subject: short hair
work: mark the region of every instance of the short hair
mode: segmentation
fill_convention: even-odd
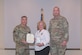
[[[57,6],[56,5],[53,9],[57,8],[60,12],[60,8]]]
[[[40,23],[43,23],[43,29],[46,29],[46,23],[43,21],[39,21],[37,24],[37,30],[39,30],[39,27]]]
[[[22,16],[21,19],[24,18],[28,19],[27,18],[27,16]]]

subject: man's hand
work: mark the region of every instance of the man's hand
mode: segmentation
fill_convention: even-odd
[[[60,44],[63,46],[66,46],[67,42],[68,41],[64,41]]]
[[[25,44],[27,44],[27,43],[23,38],[21,42]]]

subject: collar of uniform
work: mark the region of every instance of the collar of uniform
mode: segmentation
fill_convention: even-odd
[[[54,16],[54,20],[55,18],[56,20],[60,18],[59,17],[62,15],[57,15],[59,16]]]
[[[23,26],[22,24],[19,25],[24,28],[27,26]]]

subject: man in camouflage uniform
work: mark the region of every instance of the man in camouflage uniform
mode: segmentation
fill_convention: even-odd
[[[66,19],[66,18],[60,15],[60,11],[58,7],[54,7],[53,10],[53,14],[54,18],[50,20],[49,29],[51,41],[50,39],[51,52],[51,55],[65,55],[66,47],[69,37],[68,29],[69,25],[68,27],[68,23]]]
[[[25,50],[29,48],[29,44],[25,41],[26,35],[26,34],[31,32],[29,27],[25,24],[27,24],[27,17],[26,16],[22,16],[21,19],[21,24],[15,27],[14,31],[13,32],[13,37],[14,41],[16,44],[16,55],[29,55],[29,50]]]

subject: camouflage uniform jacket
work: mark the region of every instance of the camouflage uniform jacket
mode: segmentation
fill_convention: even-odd
[[[50,20],[49,30],[50,34],[50,38],[51,40],[50,41],[52,46],[55,42],[55,44],[59,44],[65,40],[68,41],[69,37],[68,29],[69,27],[68,23],[65,17],[59,16],[58,17],[54,17],[54,18]]]
[[[16,26],[13,32],[13,37],[14,41],[16,44],[16,46],[26,46],[26,44],[22,43],[21,40],[26,38],[26,34],[31,32],[29,27],[27,26],[23,27],[20,23],[20,25]]]

